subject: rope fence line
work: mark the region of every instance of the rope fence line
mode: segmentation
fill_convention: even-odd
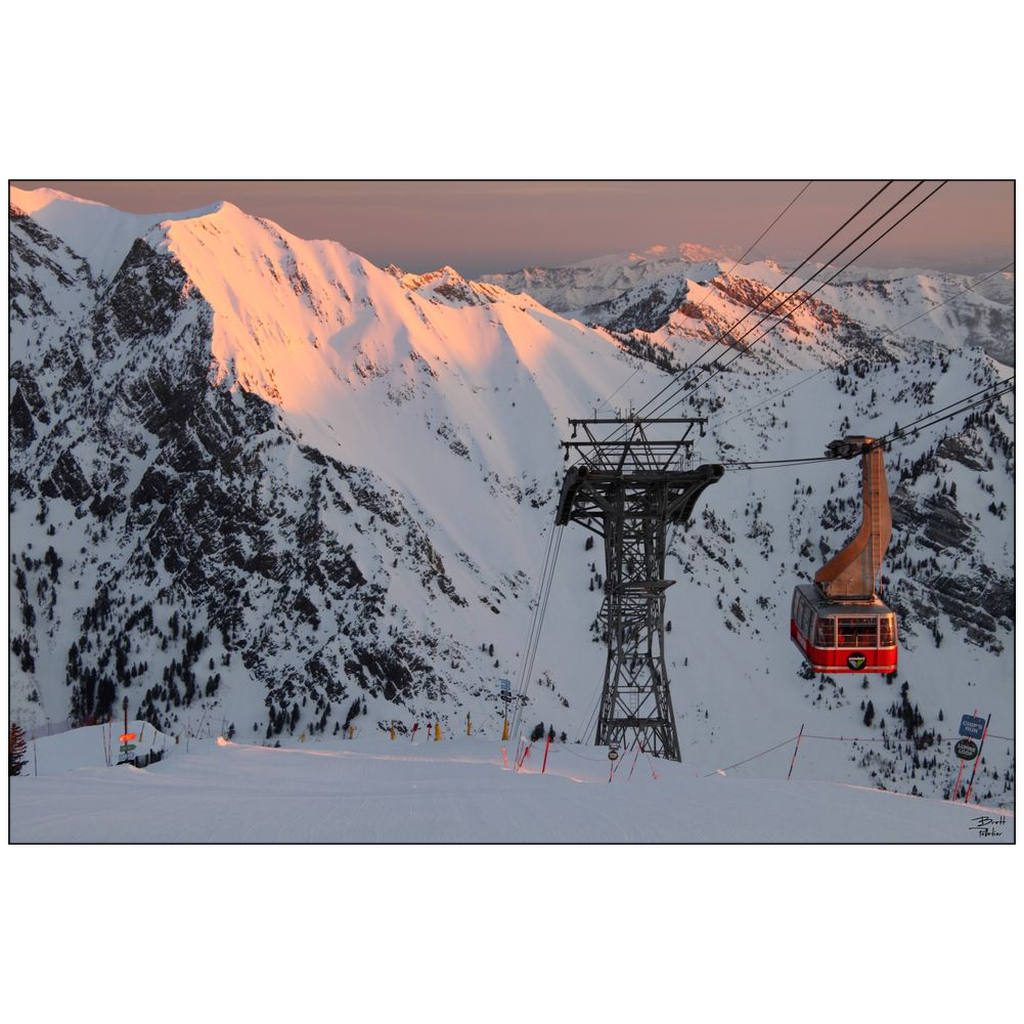
[[[714,775],[723,773],[744,764],[764,756],[796,740],[796,734],[767,749],[759,753],[731,765],[716,769],[708,773],[703,777],[710,777]]]
[[[855,743],[882,743],[891,744],[914,743],[913,739],[888,737],[836,736],[802,733],[803,739]],[[704,774],[705,778],[724,773],[763,757],[796,740],[798,736],[794,735],[783,740],[767,749],[729,765],[718,768]],[[606,759],[591,757],[576,752],[570,744],[560,744],[551,748],[551,754],[564,752],[576,758],[594,763],[604,763]],[[947,745],[956,743],[958,738],[950,737],[932,739],[931,745],[941,743]],[[989,738],[1015,742],[1013,737],[989,733]],[[653,772],[654,768],[648,751],[642,751],[650,764]]]
[[[862,737],[828,736],[814,735],[805,733],[803,737],[811,739],[830,740],[849,742],[864,742],[913,743],[913,739],[889,737]],[[945,744],[953,744],[963,737],[934,737],[927,745],[940,743]],[[999,736],[988,732],[988,738],[998,738],[1011,742],[1015,742],[1013,737]]]
[[[914,739],[889,737],[831,736],[803,733],[801,738],[829,741],[859,743],[914,744]],[[720,774],[760,758],[796,740],[798,736],[794,735],[763,751],[730,765],[719,768],[705,774],[704,778]],[[958,741],[959,737],[945,737],[941,739],[935,738],[927,746],[940,743],[949,745],[954,744]],[[989,738],[993,739],[997,738],[1011,742],[1015,742],[1013,737],[1001,736],[992,733],[988,733]]]

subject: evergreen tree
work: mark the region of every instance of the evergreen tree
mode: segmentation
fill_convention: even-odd
[[[350,705],[343,723],[342,728],[347,731],[351,723],[361,712],[365,713],[361,698],[357,696]]]
[[[873,702],[869,700],[867,704],[863,721],[864,721],[865,726],[871,726],[874,717],[875,711],[873,706]]]
[[[543,722],[540,722],[533,730],[530,737],[531,742],[536,742],[545,736],[545,727]]]
[[[10,726],[9,753],[9,776],[19,776],[27,763],[26,750],[26,744],[24,732],[16,723],[12,722]]]

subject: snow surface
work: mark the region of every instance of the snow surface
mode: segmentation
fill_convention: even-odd
[[[501,741],[460,737],[438,743],[374,738],[330,745],[266,747],[215,740],[192,741],[188,754],[182,741],[164,760],[146,769],[83,767],[54,776],[42,773],[42,764],[67,763],[82,744],[100,749],[99,726],[39,740],[40,776],[11,779],[10,838],[12,842],[689,842],[922,842],[927,843],[1014,842],[1014,815],[1001,810],[930,800],[804,778],[798,768],[792,781],[706,773],[705,766],[656,762],[627,755],[609,784],[609,761],[593,748],[551,744],[546,773],[540,772],[544,746],[537,744],[521,773],[503,768]],[[1000,836],[980,834],[979,818],[1005,819]]]

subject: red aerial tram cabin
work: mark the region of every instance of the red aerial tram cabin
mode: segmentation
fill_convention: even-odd
[[[897,643],[896,620],[894,613],[876,596],[870,604],[866,602],[847,603],[831,602],[813,585],[799,585],[794,591],[791,621],[791,637],[813,670],[822,673],[892,673],[897,667]]]
[[[893,673],[897,666],[897,627],[895,614],[877,596],[875,585],[891,536],[892,526],[882,448],[873,445],[873,438],[856,436],[830,443],[827,454],[840,458],[862,457],[863,522],[855,538],[815,574],[814,585],[798,585],[794,591],[791,613],[791,637],[815,673]]]

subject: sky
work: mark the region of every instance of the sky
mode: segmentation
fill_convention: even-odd
[[[734,258],[745,250],[801,190],[807,181],[200,181],[15,180],[11,183],[23,188],[47,186],[135,213],[178,212],[227,199],[248,213],[270,219],[299,237],[334,239],[380,266],[394,263],[409,271],[422,272],[448,264],[470,277],[529,266],[558,266],[609,253],[640,251],[657,244],[700,243]],[[952,181],[873,249],[863,264],[878,267],[912,266],[975,273],[1001,266],[1014,257],[1014,184],[1010,181]],[[815,181],[763,239],[753,254],[784,260],[804,257],[878,189],[881,181]],[[903,194],[909,185],[897,181],[879,200]]]

